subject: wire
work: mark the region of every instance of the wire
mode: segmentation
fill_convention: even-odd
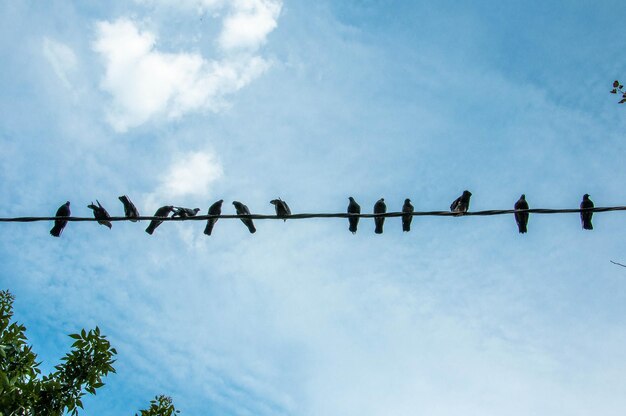
[[[613,207],[600,207],[580,209],[545,209],[541,208],[522,210],[489,210],[460,213],[455,213],[447,211],[425,211],[408,213],[400,212],[390,212],[382,214],[376,214],[320,213],[309,213],[293,214],[288,216],[266,215],[261,214],[239,215],[200,215],[185,217],[167,217],[141,216],[133,218],[123,217],[115,217],[107,218],[108,221],[116,222],[121,221],[153,220],[164,221],[195,221],[206,220],[214,218],[223,219],[243,219],[247,218],[255,220],[274,219],[286,220],[317,218],[352,218],[401,217],[406,215],[417,216],[483,216],[502,215],[518,213],[551,214],[593,212],[626,211],[626,206],[615,206]],[[62,220],[76,222],[93,221],[99,221],[92,217],[56,217],[24,217],[0,218],[0,222],[16,222],[23,223],[30,222]]]

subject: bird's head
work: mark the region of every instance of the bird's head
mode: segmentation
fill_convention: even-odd
[[[274,199],[270,201],[270,204],[275,205],[279,204],[280,203],[280,199]]]
[[[405,204],[408,204],[412,201],[408,198],[405,199]]]
[[[520,197],[520,199],[525,200],[525,194],[522,194]]]
[[[463,190],[463,195],[467,197],[471,196],[473,194],[470,191],[466,190],[464,192]]]
[[[583,197],[584,200],[588,200],[590,196],[589,194],[584,194]]]
[[[350,196],[349,199],[350,202],[355,202],[354,198]]]

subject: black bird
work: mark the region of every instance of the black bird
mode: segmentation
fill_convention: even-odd
[[[581,211],[580,215],[581,217],[582,228],[586,230],[593,230],[592,220],[593,212],[591,211]],[[583,199],[580,205],[580,209],[594,208],[594,204],[589,198],[589,194],[584,194]]]
[[[53,227],[50,231],[50,234],[55,237],[60,237],[61,234],[68,221],[66,220],[56,219]],[[59,207],[56,213],[55,217],[68,217],[71,215],[70,206],[70,202],[68,201]]]
[[[235,208],[238,215],[250,215],[250,212],[247,206],[242,203],[238,201],[233,201],[232,205],[233,204]],[[242,222],[246,225],[250,233],[255,233],[256,229],[251,218],[240,218]]]
[[[221,209],[223,201],[224,200],[219,200],[210,206],[208,210],[208,215],[221,215]],[[203,233],[210,236],[212,232],[212,230],[215,224],[218,220],[218,218],[210,218],[207,220],[207,224]]]
[[[459,213],[457,215],[462,215],[467,212],[469,208],[470,198],[472,194],[468,190],[464,190],[462,195],[458,198],[454,200],[450,207],[451,212]]]
[[[138,210],[128,196],[124,195],[117,198],[123,203],[124,207],[125,217],[129,218],[131,222],[137,222],[138,220],[137,218],[140,216]]]
[[[173,211],[174,207],[172,206],[163,206],[158,209],[157,210],[153,216],[156,217],[168,217],[169,214]],[[152,235],[155,230],[163,221],[159,220],[152,220],[149,225],[145,230],[148,234]]]
[[[96,200],[97,206],[93,204],[93,202],[89,205],[87,207],[93,210],[93,214],[95,219],[97,219],[99,224],[106,226],[110,229],[112,228],[112,223],[108,220],[111,218],[109,214],[104,207],[100,204],[98,200]]]
[[[346,211],[350,214],[361,214],[361,208],[359,204],[355,201],[353,197],[349,197],[349,204]],[[350,216],[349,219],[349,231],[354,234],[357,232],[357,228],[359,220],[359,217]]]
[[[279,198],[277,199],[272,200],[269,202],[275,206],[276,215],[281,218],[283,218],[285,222],[286,220],[285,216],[286,217],[290,216],[291,212],[289,207],[286,202]]]
[[[412,215],[403,215],[402,218],[402,223],[403,231],[405,232],[409,232],[411,224],[413,217]],[[411,203],[410,199],[406,198],[402,210],[403,213],[412,213],[414,212],[414,208],[412,204]]]
[[[386,213],[386,205],[384,201],[384,198],[381,198],[375,203],[374,208],[374,212],[375,214]],[[374,218],[375,224],[375,233],[378,234],[382,234],[383,232],[383,226],[385,219],[385,217],[376,217]]]
[[[195,209],[180,207],[173,207],[173,213],[172,217],[178,217],[183,218],[192,217],[196,215],[201,210],[198,208],[193,208]]]
[[[517,225],[518,225],[519,233],[527,233],[527,225],[529,217],[529,212],[517,212],[514,214]],[[530,208],[525,198],[525,194],[522,194],[517,202],[515,203],[514,208],[516,210],[526,210]]]

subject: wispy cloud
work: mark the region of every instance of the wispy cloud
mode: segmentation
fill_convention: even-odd
[[[66,88],[70,89],[72,86],[69,80],[69,74],[77,67],[77,58],[73,50],[69,46],[44,36],[42,44],[42,51],[45,57],[49,62],[56,75]]]

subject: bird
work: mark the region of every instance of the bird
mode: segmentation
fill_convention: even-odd
[[[112,228],[112,223],[109,221],[111,217],[104,207],[100,204],[98,200],[96,200],[97,206],[93,204],[93,202],[89,205],[87,207],[93,210],[94,219],[98,220],[99,224],[106,226],[110,229]]]
[[[350,214],[361,214],[361,208],[359,204],[355,201],[353,197],[349,197],[349,204],[346,211]],[[357,228],[359,220],[359,216],[351,216],[347,219],[349,219],[349,231],[354,234],[357,232]]]
[[[519,233],[527,233],[527,225],[529,217],[529,212],[515,212],[514,216],[519,229]],[[525,194],[522,194],[517,202],[515,203],[514,208],[516,210],[526,210],[530,208],[525,198]]]
[[[66,220],[56,219],[53,227],[50,231],[50,234],[55,237],[60,237],[61,234],[68,221]],[[70,202],[68,201],[59,207],[56,213],[55,217],[68,217],[71,215],[70,206]]]
[[[201,210],[198,208],[193,208],[195,209],[180,207],[173,207],[173,211],[172,218],[177,217],[183,218],[192,217],[196,215]]]
[[[377,214],[385,213],[386,211],[386,205],[384,201],[384,198],[381,198],[375,203],[374,208],[374,213]],[[378,234],[382,234],[383,232],[383,226],[385,219],[385,217],[376,217],[374,218],[375,224],[375,233]]]
[[[208,210],[208,215],[221,215],[221,209],[223,201],[224,200],[219,200],[210,206]],[[207,224],[203,233],[210,236],[212,232],[212,230],[215,224],[218,220],[218,218],[210,218],[207,220]]]
[[[135,222],[137,222],[140,215],[137,209],[133,203],[128,196],[124,195],[117,198],[123,203],[124,207],[125,217],[130,219],[130,221]]]
[[[279,198],[270,201],[270,204],[273,204],[275,207],[276,215],[281,218],[283,218],[285,222],[286,220],[285,216],[286,217],[291,215],[291,211],[289,207],[286,202]]]
[[[155,212],[154,217],[168,217],[169,214],[173,211],[174,207],[170,205],[166,205],[161,207]],[[163,221],[159,220],[152,220],[149,225],[145,230],[148,234],[152,235],[155,230]]]
[[[413,217],[412,215],[403,215],[402,218],[402,227],[404,232],[409,232],[411,224]],[[402,210],[403,213],[412,213],[414,212],[414,208],[409,198],[406,198]]]
[[[581,217],[582,228],[586,230],[593,230],[592,220],[593,212],[591,211],[581,211],[580,215]],[[594,208],[594,204],[589,198],[589,194],[584,194],[583,199],[580,205],[581,210],[584,209]]]
[[[470,198],[472,194],[466,189],[461,196],[453,201],[450,207],[451,212],[458,213],[458,215],[462,215],[467,212],[469,208]]]
[[[247,206],[242,203],[238,201],[233,201],[232,203],[234,206],[238,215],[250,215],[250,212]],[[246,225],[250,233],[255,233],[256,229],[251,218],[240,218],[242,222]]]

